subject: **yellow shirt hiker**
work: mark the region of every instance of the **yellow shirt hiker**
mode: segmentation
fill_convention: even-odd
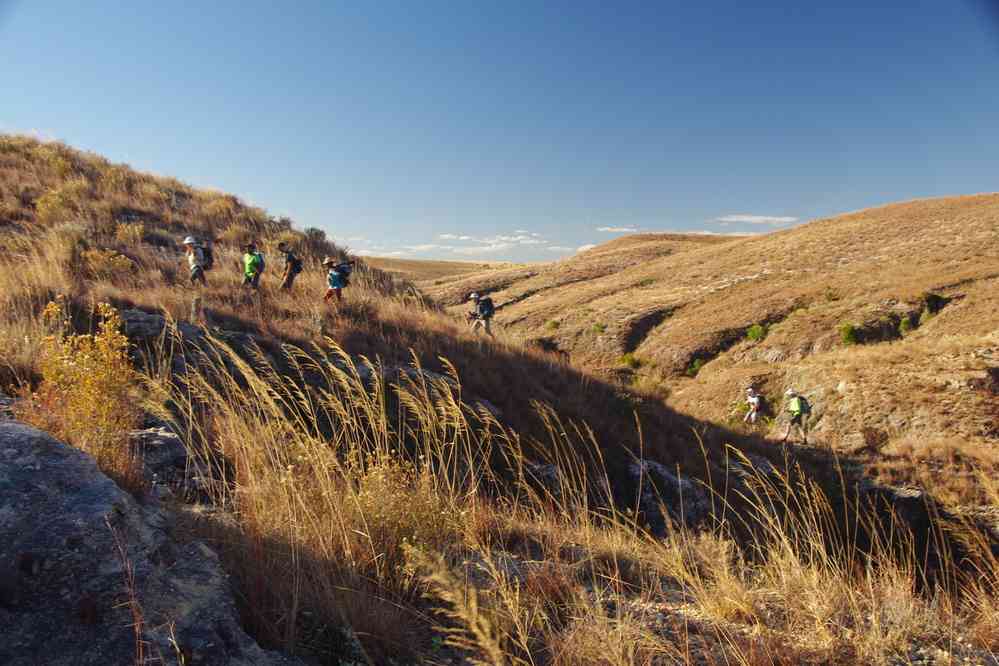
[[[243,285],[249,285],[256,289],[259,285],[259,281],[264,265],[262,256],[253,245],[246,246],[246,250],[243,256],[243,265],[244,269],[243,278]]]

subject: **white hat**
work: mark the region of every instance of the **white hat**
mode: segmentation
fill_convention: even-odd
[[[785,393],[785,397],[786,396],[790,397],[796,395],[796,392],[794,388],[788,388]]]
[[[197,243],[196,239],[192,236],[187,236],[183,241],[182,245],[197,245]]]
[[[468,298],[471,300],[476,300],[479,298],[479,294],[477,292],[473,292],[469,294]]]

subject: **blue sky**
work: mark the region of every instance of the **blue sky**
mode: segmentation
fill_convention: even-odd
[[[553,259],[632,230],[759,232],[898,199],[999,190],[999,14],[990,0],[908,0],[904,2],[536,2],[228,2],[202,3],[0,0],[0,131],[39,133],[147,170],[230,191],[307,226],[318,226],[356,250],[419,257],[510,260]]]

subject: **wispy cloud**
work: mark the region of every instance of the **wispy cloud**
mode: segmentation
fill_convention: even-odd
[[[587,244],[579,247],[576,250],[577,253],[584,252],[592,249],[598,246],[594,244]]]
[[[507,242],[498,242],[489,244],[464,247],[454,247],[451,251],[457,254],[466,255],[473,255],[488,254],[500,252],[513,248],[515,244]]]
[[[410,246],[406,246],[406,250],[417,252],[428,252],[437,250],[441,250],[445,251],[453,249],[452,246],[431,243],[427,244],[421,244]]]
[[[747,214],[733,214],[716,218],[715,221],[723,225],[734,224],[732,223],[780,226],[797,222],[800,218],[788,216],[774,216]]]
[[[598,232],[617,233],[635,233],[639,231],[636,227],[626,226],[603,226],[596,229]]]
[[[573,248],[565,246],[561,246],[553,245],[554,246],[549,246],[545,249],[552,252],[565,253],[573,252],[574,250]]]
[[[393,250],[374,248],[366,248],[353,251],[353,254],[360,256],[393,257],[399,257],[410,256],[411,252],[404,250]]]

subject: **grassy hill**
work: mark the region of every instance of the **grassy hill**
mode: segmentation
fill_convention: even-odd
[[[173,487],[177,527],[211,541],[234,579],[247,629],[262,643],[322,663],[650,664],[655,663],[902,663],[921,650],[979,662],[999,648],[996,561],[989,533],[932,501],[872,486],[855,458],[812,449],[779,449],[760,432],[745,431],[714,412],[718,397],[697,398],[696,390],[725,386],[764,365],[773,373],[761,381],[769,396],[788,380],[809,388],[790,357],[761,362],[752,350],[774,344],[810,360],[873,352],[875,326],[857,318],[858,346],[800,350],[815,321],[831,327],[893,297],[926,314],[893,349],[928,350],[960,378],[979,372],[966,348],[984,349],[987,302],[971,288],[995,279],[981,265],[994,256],[995,229],[990,197],[970,198],[950,247],[908,243],[913,233],[832,233],[835,220],[763,238],[657,235],[626,238],[563,262],[430,278],[420,289],[362,261],[343,304],[324,304],[321,256],[344,253],[318,230],[302,230],[234,197],[135,171],[62,145],[0,135],[0,384],[19,396],[14,413],[92,453],[104,469],[142,498],[149,491],[142,453],[129,432],[147,420],[172,428],[187,446],[186,477]],[[506,329],[496,341],[474,336],[456,312],[471,289],[494,291]],[[178,242],[188,233],[215,240],[217,264],[203,290],[190,287]],[[271,259],[259,294],[239,288],[239,245],[256,240]],[[292,291],[277,290],[275,246],[283,240],[298,247],[308,266]],[[122,338],[119,319],[161,322],[166,333]],[[870,356],[851,356],[846,393],[877,369]],[[540,336],[571,353],[572,362],[524,341]],[[841,270],[833,298],[813,269]],[[761,341],[740,342],[749,325],[773,323]],[[951,320],[968,337],[934,335],[934,327]],[[976,488],[998,505],[995,483],[984,477]],[[925,269],[897,253],[918,251],[935,265]],[[691,380],[684,371],[710,349],[710,359]],[[196,296],[204,306],[204,321],[189,321]],[[817,399],[826,421],[835,411]]]
[[[455,304],[461,292],[477,287],[491,291],[501,309],[497,320],[515,338],[544,338],[569,353],[575,365],[661,395],[678,412],[740,429],[742,390],[750,383],[761,388],[773,410],[779,410],[783,388],[793,385],[811,396],[817,408],[816,442],[859,457],[886,480],[924,484],[957,503],[977,500],[975,475],[995,473],[999,462],[999,404],[991,383],[999,357],[997,290],[999,273],[999,194],[904,202],[814,222],[790,230],[746,238],[634,236],[602,246],[567,261],[525,271],[468,276],[428,291],[445,304]],[[763,426],[760,431],[775,436],[778,428]]]
[[[379,257],[369,256],[364,258],[367,264],[388,273],[413,282],[420,286],[426,283],[432,286],[435,283],[442,283],[445,279],[466,274],[502,269],[510,266],[509,262],[482,262],[404,259],[392,257]]]

